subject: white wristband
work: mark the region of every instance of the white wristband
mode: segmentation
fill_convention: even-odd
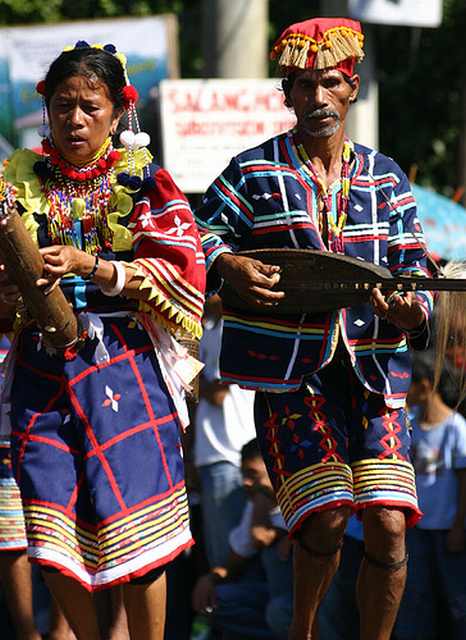
[[[101,285],[100,288],[103,294],[107,296],[114,297],[119,295],[123,290],[125,286],[126,282],[126,271],[124,266],[121,262],[115,261],[110,261],[116,271],[116,276],[117,276],[115,285],[111,288],[105,288]]]

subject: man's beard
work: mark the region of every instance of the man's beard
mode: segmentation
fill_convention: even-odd
[[[302,127],[307,134],[312,137],[319,138],[331,137],[333,135],[337,132],[341,124],[340,116],[337,112],[329,109],[322,108],[314,110],[310,113],[306,114]],[[327,124],[318,129],[312,128],[306,126],[307,122],[321,117],[331,117],[335,120],[334,124]]]

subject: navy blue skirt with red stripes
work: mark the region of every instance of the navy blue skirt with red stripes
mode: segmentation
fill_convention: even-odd
[[[12,415],[12,449],[15,474],[22,496],[30,557],[38,562],[58,569],[92,590],[131,580],[167,563],[192,543],[186,492],[178,416],[163,379],[150,339],[132,317],[104,318],[104,344],[110,359],[99,366],[94,363],[97,340],[88,340],[74,360],[66,361],[48,353],[42,344],[40,334],[32,330],[25,330],[19,340],[11,395]]]

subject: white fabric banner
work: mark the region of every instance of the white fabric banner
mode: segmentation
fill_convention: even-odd
[[[259,144],[267,139],[292,127],[296,121],[294,114],[285,107],[279,79],[213,79],[209,80],[164,80],[161,84],[161,117],[164,166],[168,169],[182,190],[189,193],[203,193],[210,184],[227,165],[232,157],[244,150]]]
[[[370,23],[388,24],[425,27],[438,27],[442,21],[442,0],[348,0],[349,4],[349,13],[351,17]]]

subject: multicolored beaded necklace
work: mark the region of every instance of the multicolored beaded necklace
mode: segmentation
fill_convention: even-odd
[[[103,248],[112,248],[112,234],[107,221],[112,193],[112,178],[114,171],[113,167],[120,157],[118,151],[113,150],[110,139],[109,138],[87,166],[75,167],[63,159],[56,148],[46,139],[43,144],[44,151],[48,156],[34,165],[34,170],[40,179],[42,192],[49,203],[48,230],[52,243],[72,245],[94,255],[100,253]]]
[[[338,253],[344,253],[344,241],[342,232],[347,220],[349,204],[349,198],[351,182],[350,178],[352,145],[349,139],[345,139],[343,146],[342,157],[342,164],[340,177],[341,189],[338,200],[338,219],[334,220],[332,209],[332,190],[328,188],[314,167],[303,145],[298,143],[297,148],[299,153],[307,168],[311,174],[319,189],[317,197],[320,205],[318,214],[319,230],[329,250]]]

